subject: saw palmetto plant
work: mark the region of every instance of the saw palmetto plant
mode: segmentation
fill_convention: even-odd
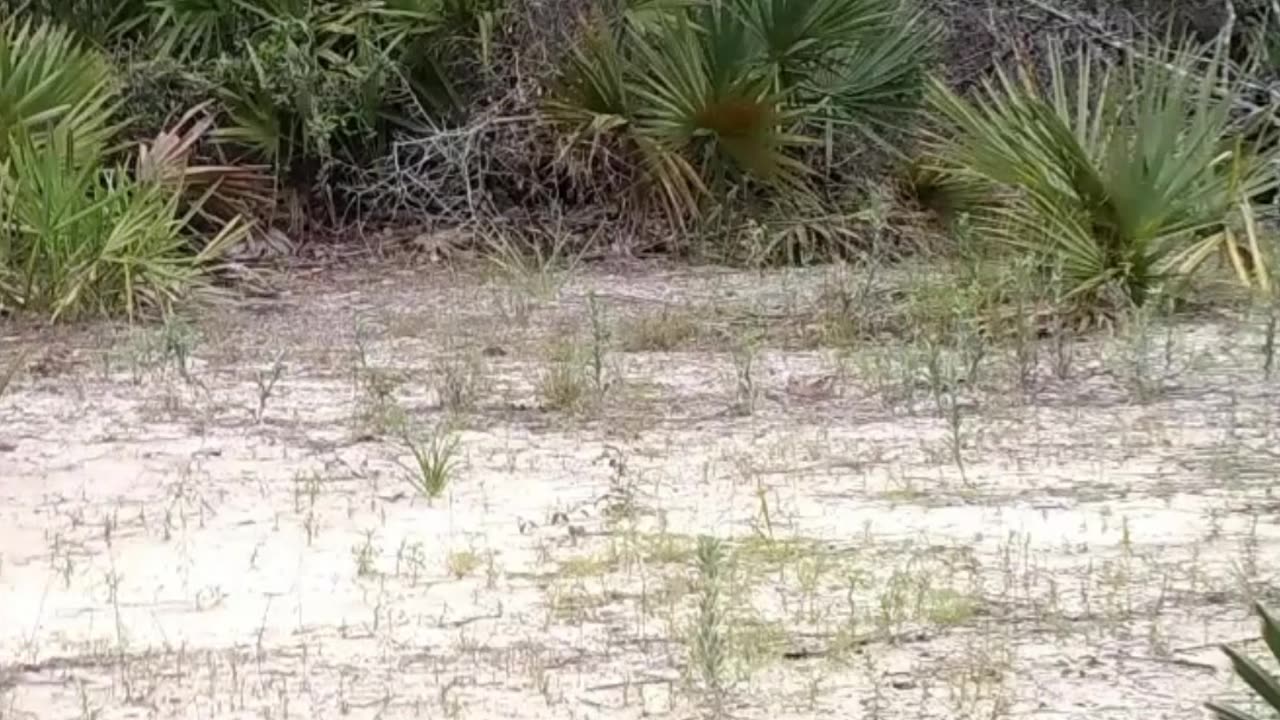
[[[652,190],[679,215],[696,215],[706,197],[748,178],[788,192],[802,191],[813,170],[803,150],[827,140],[834,128],[879,140],[895,117],[915,109],[929,60],[933,29],[899,0],[708,0],[704,3],[631,1],[617,17],[601,13],[590,23],[582,43],[569,53],[545,115],[553,122],[574,128],[584,142],[616,141],[628,150]]]
[[[0,306],[43,314],[54,319],[89,314],[137,316],[165,312],[175,302],[206,286],[205,272],[247,230],[238,213],[214,217],[218,200],[244,193],[251,169],[207,168],[188,163],[196,139],[191,128],[164,134],[141,148],[136,164],[116,159],[122,149],[111,116],[119,107],[118,86],[104,57],[46,21],[0,22]],[[196,244],[195,223],[203,211],[209,219],[198,230],[205,242]]]
[[[1241,204],[1274,186],[1276,150],[1265,138],[1246,141],[1235,135],[1239,125],[1234,114],[1242,89],[1218,49],[1161,46],[1110,61],[1087,48],[1069,57],[1056,46],[1048,55],[1048,86],[1043,85],[1032,70],[999,74],[971,101],[935,81],[929,101],[946,126],[934,136],[934,168],[953,178],[980,187],[989,200],[972,208],[974,219],[987,235],[1040,256],[1061,274],[1071,297],[1100,299],[1110,289],[1137,305],[1196,271],[1214,253],[1236,243],[1229,229],[1238,220]]]
[[[1263,720],[1263,718],[1280,716],[1280,677],[1235,649],[1224,645],[1221,650],[1230,658],[1235,674],[1248,685],[1262,705],[1270,710],[1269,714],[1258,716],[1234,706],[1213,702],[1207,703],[1207,707],[1218,720]],[[1262,623],[1262,639],[1277,664],[1276,670],[1280,670],[1280,621],[1259,603],[1256,607]]]
[[[40,145],[20,130],[10,136],[10,155],[0,174],[0,305],[45,315],[53,319],[93,315],[122,315],[130,319],[169,312],[174,303],[209,287],[206,274],[226,250],[242,238],[246,229],[237,217],[213,230],[201,248],[192,250],[188,227],[199,208],[199,201],[183,203],[181,191],[166,183],[134,176],[124,167],[110,165],[101,149],[76,146],[72,130],[66,123],[51,130]]]

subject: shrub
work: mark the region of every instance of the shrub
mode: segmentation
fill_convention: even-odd
[[[100,50],[135,40],[147,29],[147,0],[0,0],[0,20],[7,16],[27,17],[46,22],[51,21],[70,31],[80,40],[91,44]]]
[[[65,123],[51,130],[39,145],[21,129],[10,136],[10,156],[0,172],[0,305],[46,314],[53,319],[70,318],[87,314],[124,315],[131,320],[145,314],[166,313],[176,301],[209,287],[203,272],[232,244],[242,237],[245,227],[236,220],[226,223],[201,250],[192,252],[185,230],[198,204],[186,214],[180,211],[181,190],[160,182],[136,178],[123,167],[108,167],[101,147],[76,144],[74,131]]]
[[[220,138],[246,147],[274,164],[298,186],[310,186],[334,160],[356,162],[374,155],[392,128],[421,113],[440,118],[459,111],[461,103],[443,51],[454,33],[471,33],[486,37],[491,33],[496,0],[393,0],[389,2],[352,4],[335,0],[156,0],[155,35],[157,45],[205,74],[227,114],[219,129]]]
[[[1156,47],[1112,63],[1084,49],[1070,63],[1058,47],[1049,52],[1047,88],[1025,68],[1014,76],[1001,72],[971,101],[934,81],[929,100],[945,125],[933,138],[935,169],[986,191],[988,200],[971,208],[976,226],[1010,246],[1032,253],[1063,276],[1069,296],[1096,302],[1112,287],[1127,302],[1139,304],[1195,270],[1230,237],[1226,231],[1244,201],[1276,183],[1269,166],[1278,154],[1261,141],[1249,143],[1236,139],[1233,110],[1243,88],[1214,50]]]
[[[887,144],[888,130],[914,110],[929,59],[933,29],[899,0],[710,0],[698,3],[642,3],[617,18],[599,17],[588,26],[582,45],[570,51],[546,112],[547,118],[592,143],[607,142],[621,148],[648,181],[648,189],[679,216],[696,215],[707,195],[720,197],[750,177],[788,194],[803,192],[813,168],[803,149],[824,139],[830,143],[836,128],[880,144]]]
[[[109,120],[119,106],[119,87],[105,57],[48,21],[0,22],[0,307],[19,308],[59,319],[91,313],[122,314],[132,319],[144,314],[167,312],[174,302],[209,286],[203,271],[248,230],[239,217],[246,202],[265,200],[258,169],[188,164],[192,149],[209,127],[189,114],[175,129],[140,147],[136,165],[118,163],[115,132],[120,128]],[[208,239],[195,250],[197,235]]]

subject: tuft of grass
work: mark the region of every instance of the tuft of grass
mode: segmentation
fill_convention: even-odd
[[[645,538],[643,550],[645,562],[657,565],[685,565],[693,560],[695,552],[695,545],[690,537],[663,532]]]
[[[433,501],[443,494],[457,470],[460,441],[455,433],[443,429],[439,429],[424,439],[415,439],[406,433],[403,439],[414,459],[414,465],[409,470],[409,482],[420,494]]]
[[[437,363],[437,391],[442,407],[451,412],[466,412],[474,408],[484,382],[485,374],[485,366],[481,357],[473,352],[466,352],[462,355],[451,357]]]
[[[355,333],[355,362],[352,372],[352,377],[356,400],[355,420],[361,433],[388,433],[403,429],[407,421],[404,410],[397,401],[396,393],[405,380],[402,375],[391,369],[373,364],[370,349],[371,333],[364,325],[357,325]]]
[[[618,564],[617,558],[607,553],[570,557],[559,565],[559,574],[566,578],[581,578],[602,576],[614,570]]]
[[[923,604],[925,617],[929,622],[942,626],[951,626],[961,624],[971,619],[977,611],[975,599],[971,596],[949,588],[937,588],[926,591]]]
[[[592,378],[581,348],[574,343],[568,342],[553,347],[549,364],[542,372],[538,380],[536,390],[544,408],[569,412],[573,412],[583,409],[590,397]]]
[[[265,370],[260,369],[255,372],[255,383],[257,390],[258,405],[255,414],[256,422],[263,423],[268,402],[273,395],[277,384],[282,377],[285,369],[283,364],[284,350],[276,352],[269,367]]]
[[[356,566],[357,577],[371,577],[377,574],[375,562],[378,552],[374,539],[374,530],[367,530],[364,534],[364,539],[362,543],[352,547],[352,558]]]
[[[496,227],[492,227],[482,235],[488,261],[505,283],[535,298],[545,301],[554,300],[580,263],[590,244],[584,244],[575,250],[574,246],[575,235],[563,227],[555,227],[534,235],[517,235]]]
[[[690,313],[664,308],[662,311],[631,318],[621,323],[618,333],[617,343],[620,350],[624,352],[669,352],[686,345],[695,340],[700,335],[700,327],[696,320]]]
[[[1280,712],[1280,678],[1255,661],[1225,644],[1220,647],[1230,660],[1235,674],[1247,684],[1257,696],[1261,704],[1269,708],[1270,712],[1266,717],[1273,717]],[[1276,662],[1280,662],[1280,621],[1259,603],[1254,607],[1261,620],[1261,634],[1265,644]],[[1255,716],[1233,706],[1211,702],[1206,706],[1214,715],[1217,720],[1261,720],[1261,716]]]

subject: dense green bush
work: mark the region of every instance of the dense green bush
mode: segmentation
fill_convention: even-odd
[[[242,216],[268,217],[277,203],[262,170],[290,187],[295,217],[307,217],[321,199],[335,221],[347,207],[396,213],[450,213],[454,222],[507,213],[512,228],[574,211],[668,237],[672,226],[735,259],[769,262],[813,261],[897,234],[886,227],[897,219],[894,172],[907,167],[919,199],[966,216],[968,228],[1028,253],[1084,301],[1113,295],[1138,304],[1184,277],[1220,248],[1233,249],[1239,217],[1251,240],[1256,228],[1248,201],[1273,188],[1271,137],[1266,132],[1242,142],[1239,107],[1258,86],[1232,64],[1198,53],[1135,46],[1138,52],[1041,56],[1036,71],[999,72],[980,87],[961,90],[930,79],[941,27],[908,0],[614,0],[581,6],[569,0],[527,5],[487,0],[0,0],[0,161],[15,137],[30,147],[6,171],[8,213],[54,200],[38,181],[59,174],[105,208],[141,203],[151,187],[184,218],[173,231],[183,238],[220,236]],[[35,307],[60,294],[61,282],[13,282],[6,303]],[[65,151],[85,162],[41,165],[51,127],[66,135]],[[929,127],[926,157],[910,159],[922,117]],[[34,233],[15,222],[3,232],[33,249]],[[1264,58],[1268,35],[1258,33],[1251,46]],[[1243,243],[1232,256],[1238,269],[1248,264]],[[147,150],[135,161],[129,144],[140,141]]]
[[[187,165],[194,136],[179,140],[166,135],[143,147],[133,168],[120,161],[111,111],[119,105],[118,83],[105,57],[72,37],[69,32],[42,22],[9,22],[0,27],[0,208],[0,307],[28,310],[57,319],[91,313],[137,315],[166,312],[173,302],[207,286],[203,271],[248,230],[236,212],[209,200],[253,188],[253,179],[229,168]],[[194,229],[204,230],[206,239],[194,248]]]
[[[152,6],[156,41],[166,54],[198,67],[227,112],[218,134],[274,163],[286,177],[306,188],[332,159],[358,162],[377,155],[392,127],[409,125],[417,117],[442,117],[458,111],[461,102],[440,50],[454,34],[482,33],[491,0],[396,0],[384,3],[351,3],[332,0],[158,0]]]
[[[156,180],[135,176],[124,167],[109,165],[100,146],[77,145],[69,124],[56,125],[38,145],[21,129],[10,136],[10,156],[0,172],[0,305],[47,315],[54,319],[91,314],[136,316],[168,312],[173,303],[209,286],[203,272],[232,244],[244,235],[245,227],[236,219],[225,224],[198,250],[192,251],[187,227],[192,210],[183,213],[181,189]]]
[[[545,109],[549,118],[574,132],[585,143],[616,142],[649,185],[678,216],[698,215],[707,196],[720,197],[749,177],[787,193],[801,192],[812,178],[816,147],[852,137],[883,144],[916,108],[931,55],[932,27],[900,0],[708,0],[704,2],[630,3],[619,16],[599,15],[587,26],[585,41],[568,55],[555,94]]]

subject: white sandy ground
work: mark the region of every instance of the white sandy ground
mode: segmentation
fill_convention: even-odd
[[[1263,380],[1257,327],[1242,318],[1209,318],[1155,333],[1148,369],[1138,372],[1131,337],[1096,336],[1076,348],[1070,377],[1058,380],[1043,361],[1031,395],[1010,384],[967,392],[960,474],[947,425],[922,398],[915,408],[886,407],[859,353],[887,354],[872,342],[845,355],[797,340],[830,270],[758,274],[649,268],[577,276],[552,300],[534,301],[490,281],[438,271],[364,271],[296,280],[284,301],[201,318],[187,380],[142,351],[161,330],[0,328],[0,363],[29,346],[28,368],[0,400],[0,718],[689,718],[713,713],[716,703],[690,659],[697,603],[694,536],[720,536],[732,563],[722,601],[730,616],[722,714],[736,718],[1199,718],[1206,698],[1243,698],[1215,644],[1256,637],[1251,600],[1280,604],[1280,381]],[[543,409],[536,388],[551,338],[585,330],[590,293],[612,322],[667,307],[688,308],[731,337],[754,317],[769,336],[752,375],[761,392],[754,414],[733,414],[735,365],[725,343],[703,339],[675,353],[609,353],[610,390],[600,408],[576,415]],[[418,426],[438,423],[441,362],[488,347],[479,400],[461,435],[462,463],[443,497],[430,504],[405,482],[409,452],[397,438],[366,433],[355,418],[369,401],[354,384],[358,335],[372,365],[402,374],[396,400]],[[278,356],[285,367],[260,419],[257,383]],[[802,397],[787,388],[831,373],[836,379],[833,397]]]

